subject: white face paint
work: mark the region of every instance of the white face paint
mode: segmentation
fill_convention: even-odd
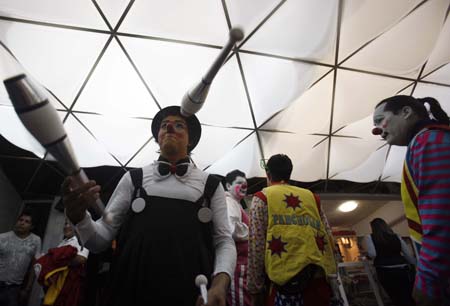
[[[234,197],[239,200],[240,200],[246,196],[247,192],[247,182],[245,178],[241,176],[237,176],[230,186],[230,184],[228,184],[228,190],[232,195]]]
[[[384,111],[385,104],[380,104],[375,110],[373,117],[374,126],[379,130],[379,134],[388,144],[393,145],[404,146],[408,145],[408,140],[409,130],[412,124],[406,120],[408,115],[409,114],[402,110],[397,114],[392,113],[394,112],[388,111]]]

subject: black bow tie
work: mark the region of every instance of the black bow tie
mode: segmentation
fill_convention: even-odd
[[[183,159],[179,161],[175,164],[171,164],[171,163],[161,158],[158,162],[158,171],[161,176],[165,176],[171,174],[175,174],[180,177],[185,175],[188,169],[189,163],[189,159]]]

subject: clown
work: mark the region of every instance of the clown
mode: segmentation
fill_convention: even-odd
[[[401,192],[411,237],[419,254],[416,277],[413,294],[417,305],[450,305],[450,249],[448,245],[450,241],[450,136],[449,118],[436,99],[430,97],[419,99],[409,96],[400,95],[385,99],[376,106],[373,118],[375,127],[372,131],[374,135],[380,135],[390,145],[407,146],[407,150],[403,170]]]
[[[248,274],[248,289],[251,294],[252,306],[283,306],[287,305],[296,306],[329,306],[332,295],[331,289],[327,281],[326,276],[336,272],[336,265],[333,253],[333,242],[327,226],[327,222],[321,211],[319,198],[309,190],[290,185],[289,182],[293,167],[291,160],[287,155],[278,154],[271,157],[267,163],[266,170],[268,187],[254,194],[250,211]]]
[[[70,178],[64,182],[64,201],[67,215],[77,227],[82,238],[91,251],[95,252],[106,248],[114,238],[117,242],[116,253],[113,260],[109,305],[167,305],[188,306],[204,304],[195,285],[195,280],[198,275],[205,275],[209,280],[210,286],[207,295],[207,305],[224,306],[228,287],[233,274],[236,258],[236,252],[228,222],[224,190],[218,179],[196,168],[190,161],[189,155],[199,142],[201,133],[201,126],[196,116],[182,117],[179,106],[169,106],[159,111],[154,118],[152,124],[152,133],[160,148],[160,156],[158,160],[143,168],[130,171],[123,176],[106,207],[104,217],[94,222],[85,210],[90,203],[98,197],[100,187],[92,181],[80,188],[74,189],[70,187]]]
[[[233,170],[227,174],[225,178],[227,191],[226,196],[229,220],[233,238],[235,240],[237,252],[237,263],[235,271],[234,278],[231,283],[230,289],[227,297],[228,305],[233,306],[246,306],[250,305],[250,296],[247,290],[247,268],[248,246],[248,230],[249,220],[247,215],[240,203],[247,194],[247,181],[244,173],[238,170]]]

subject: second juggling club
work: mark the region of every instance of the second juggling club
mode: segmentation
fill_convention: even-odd
[[[209,92],[210,86],[214,78],[226,60],[229,53],[232,49],[235,43],[243,39],[244,35],[243,31],[239,28],[232,28],[229,33],[229,38],[226,44],[221,51],[209,69],[200,82],[190,89],[184,96],[182,100],[181,107],[181,114],[186,117],[188,117],[198,112],[203,105]]]
[[[25,74],[21,74],[3,81],[15,110],[25,127],[38,141],[59,163],[67,175],[73,176],[75,180],[75,184],[79,186],[89,181],[86,175],[79,165],[66,132],[56,110],[51,104],[47,98],[36,84],[34,84]],[[98,217],[102,216],[105,207],[99,198],[91,208]]]
[[[199,287],[202,299],[203,299],[203,304],[207,304],[208,303],[207,296],[207,289],[206,287],[208,283],[208,280],[205,275],[201,274],[199,274],[195,279],[195,283],[197,287]]]

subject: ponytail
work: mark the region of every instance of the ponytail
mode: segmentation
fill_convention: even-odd
[[[438,101],[435,99],[431,97],[424,97],[426,98],[422,98],[416,99],[423,104],[428,103],[430,106],[430,113],[439,124],[450,125],[450,120],[447,114],[442,108]]]

